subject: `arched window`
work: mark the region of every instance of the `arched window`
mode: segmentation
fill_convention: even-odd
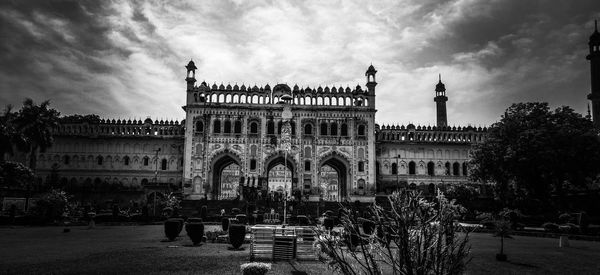
[[[251,159],[250,162],[250,170],[256,170],[256,168],[257,164],[256,159]]]
[[[358,135],[361,136],[365,136],[365,126],[363,125],[359,125],[358,128]]]
[[[242,122],[240,120],[236,120],[234,124],[234,133],[238,134],[242,132]]]
[[[271,135],[275,134],[275,126],[273,121],[271,120],[270,119],[267,123],[267,134]]]
[[[335,136],[339,135],[338,134],[338,124],[336,123],[332,123],[330,126],[330,135]]]
[[[311,147],[305,147],[304,157],[309,158],[313,157],[312,156],[312,152]]]
[[[358,171],[360,172],[364,172],[364,162],[360,161],[359,163],[358,161]]]
[[[327,123],[323,122],[322,121],[320,128],[320,135],[327,135]]]
[[[416,173],[416,166],[415,162],[411,161],[410,163],[409,161],[409,174],[411,175],[415,175]]]
[[[123,162],[125,166],[128,166],[130,161],[130,158],[127,156],[126,155],[123,159]]]
[[[195,127],[196,125],[196,132],[200,133],[203,132],[203,122],[201,121],[197,121]]]
[[[433,195],[435,195],[436,191],[435,193],[435,184],[432,183],[428,185],[428,194]]]
[[[446,175],[450,175],[451,170],[451,166],[449,162],[448,161],[445,165],[445,173]]]
[[[145,179],[142,179],[141,183],[143,186],[148,185],[148,179],[144,178]]]
[[[220,120],[215,120],[214,123],[213,129],[214,127],[214,133],[221,133],[221,124]]]
[[[360,159],[364,159],[365,157],[365,150],[363,148],[359,148],[358,151],[358,158]]]
[[[66,154],[63,158],[63,162],[65,165],[69,165],[70,161],[70,157],[67,155]]]
[[[282,121],[279,121],[277,124],[278,129],[277,133],[280,134],[281,134],[283,124]]]
[[[468,164],[469,163],[465,162],[462,164],[463,174],[464,176],[468,176]]]
[[[458,162],[455,162],[453,165],[453,175],[455,176],[459,176],[460,174],[460,166]]]
[[[397,163],[392,163],[392,169],[391,174],[396,175],[398,174],[398,167]]]
[[[348,128],[347,124],[343,123],[341,126],[341,136],[348,136]]]
[[[98,156],[97,159],[97,164],[99,165],[103,165],[103,157],[102,156]]]
[[[250,133],[253,134],[257,134],[258,132],[258,124],[257,122],[254,122],[250,123]]]
[[[167,159],[162,159],[161,162],[161,170],[167,170]]]
[[[304,167],[305,171],[311,171],[311,162],[308,160],[306,160],[304,164]]]
[[[148,166],[149,164],[149,156],[148,158],[147,156],[143,158],[143,164],[144,166]]]
[[[428,175],[433,176],[435,175],[435,167],[434,163],[430,161],[429,163],[428,161],[427,167],[427,171]]]
[[[311,132],[313,131],[312,129],[312,125],[310,124],[305,124],[304,129],[304,135],[310,135],[314,134]]]
[[[226,120],[224,123],[224,130],[223,132],[227,134],[230,133],[231,133],[231,122],[230,120]]]

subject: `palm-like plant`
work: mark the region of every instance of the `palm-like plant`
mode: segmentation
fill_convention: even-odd
[[[17,145],[18,148],[21,148],[24,143],[23,137],[20,133],[16,128],[14,123],[18,113],[12,112],[12,105],[7,105],[4,111],[0,117],[0,162],[4,162],[4,158],[6,154],[12,155],[14,146]]]
[[[53,141],[52,133],[52,129],[58,126],[59,117],[60,113],[55,109],[49,108],[50,102],[46,100],[39,105],[37,105],[29,98],[24,101],[23,106],[14,120],[16,128],[22,135],[26,145],[25,150],[29,155],[29,166],[34,172],[36,167],[36,158],[38,151],[43,152],[52,145]]]

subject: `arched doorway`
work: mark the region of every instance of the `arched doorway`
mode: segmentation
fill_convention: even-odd
[[[211,173],[209,173],[211,179],[208,181],[211,183],[210,192],[212,199],[215,200],[219,199],[222,192],[223,184],[226,184],[227,194],[231,194],[230,188],[235,190],[235,184],[229,182],[237,176],[237,180],[234,180],[234,182],[238,181],[242,173],[240,167],[241,162],[238,157],[233,154],[228,152],[224,152],[213,158],[211,165]],[[222,182],[225,180],[227,183]]]
[[[287,186],[287,190],[289,195],[294,195],[291,193],[297,186],[297,173],[296,169],[297,165],[293,157],[288,154],[286,159],[285,153],[279,152],[269,157],[265,162],[265,168],[264,172],[266,177],[268,181],[268,192],[273,191],[278,192],[278,187],[283,187],[279,190],[283,193],[285,190],[284,186]]]
[[[334,152],[333,154],[323,158],[319,164],[319,168],[324,166],[328,166],[332,168],[337,172],[338,178],[338,189],[337,187],[338,194],[337,198],[339,202],[343,200],[348,196],[348,185],[349,171],[348,167],[350,166],[347,160]]]

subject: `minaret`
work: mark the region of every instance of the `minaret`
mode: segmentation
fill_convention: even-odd
[[[594,124],[596,127],[600,128],[600,34],[598,31],[597,21],[595,21],[595,29],[592,35],[590,36],[588,46],[589,44],[589,53],[586,58],[586,59],[590,61],[591,71],[591,92],[588,96],[588,98],[592,103],[592,116]]]
[[[187,75],[185,81],[186,79],[187,85],[187,89],[188,91],[194,88],[194,83],[196,82],[195,75],[195,71],[197,68],[192,60],[190,60],[190,61],[185,67],[187,70]]]
[[[365,74],[367,78],[367,83],[366,83],[368,95],[367,94],[368,102],[368,106],[374,108],[375,108],[375,88],[377,84],[375,77],[377,71],[372,64],[371,64]]]
[[[437,121],[437,127],[443,127],[447,126],[447,118],[446,103],[448,99],[445,92],[446,91],[445,86],[441,81],[441,73],[439,76],[439,81],[435,89],[436,95],[434,99],[436,103]]]

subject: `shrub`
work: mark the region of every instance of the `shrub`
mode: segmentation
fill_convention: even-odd
[[[204,235],[204,226],[205,225],[200,222],[194,222],[190,223],[187,223],[185,227],[187,234],[190,238],[193,244],[195,245],[199,244],[202,240],[202,238]]]
[[[174,241],[179,234],[181,225],[179,221],[174,219],[170,219],[164,222],[164,231],[166,236],[170,241]]]
[[[222,230],[224,231],[228,231],[229,225],[229,218],[222,218]]]
[[[560,215],[559,218],[560,223],[569,223],[573,221],[573,217],[568,213],[564,213]]]
[[[557,232],[559,228],[559,225],[555,223],[548,222],[543,224],[542,223],[542,227],[546,230],[545,231],[553,232]]]
[[[244,241],[246,230],[246,226],[237,224],[233,224],[229,226],[229,239],[231,244],[234,248],[235,249],[239,249],[242,245]]]
[[[239,208],[233,208],[231,211],[233,215],[241,214],[239,213],[241,212]]]
[[[388,197],[390,210],[374,204],[369,209],[378,234],[364,235],[358,234],[359,215],[354,211],[339,211],[342,215],[340,218],[345,236],[340,238],[321,228],[315,229],[316,237],[315,245],[320,260],[336,270],[343,274],[383,274],[392,270],[398,274],[460,274],[464,271],[469,260],[468,232],[459,234],[455,221],[465,209],[447,200],[442,194],[438,196],[435,203],[426,201],[419,192],[397,192]],[[353,251],[346,248],[346,244],[354,245],[354,241],[361,248]],[[346,209],[351,209],[351,205],[345,204]],[[378,230],[381,226],[385,230]]]
[[[271,268],[271,264],[269,263],[252,262],[250,263],[242,264],[240,267],[243,275],[262,275],[267,273]]]

